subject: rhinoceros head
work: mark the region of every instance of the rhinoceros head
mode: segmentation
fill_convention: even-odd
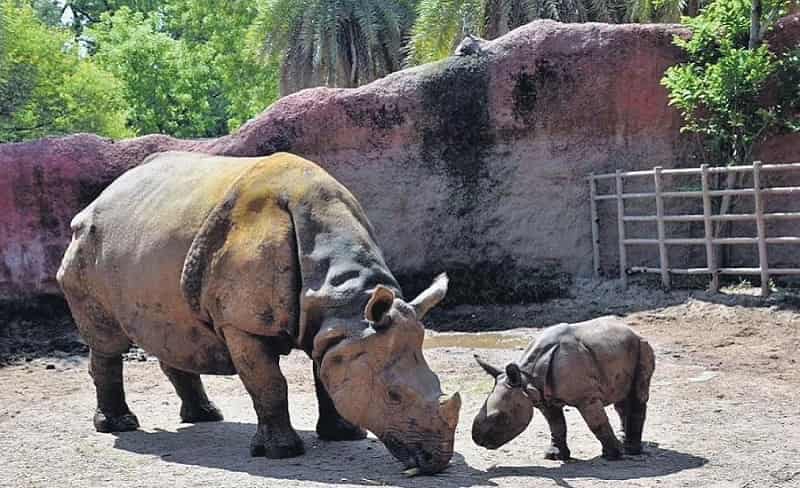
[[[472,431],[472,436],[475,443],[489,449],[496,449],[508,442],[524,431],[531,421],[533,416],[533,402],[540,398],[539,392],[528,383],[518,365],[510,362],[503,371],[485,362],[476,356],[476,360],[483,369],[495,379],[495,385],[473,422]]]
[[[457,424],[461,401],[458,392],[448,397],[443,395],[438,377],[430,370],[422,354],[424,328],[420,321],[429,310],[444,297],[447,287],[447,278],[442,274],[433,285],[409,303],[397,297],[391,289],[380,285],[373,290],[364,311],[364,318],[368,325],[355,334],[341,332],[347,328],[330,326],[320,331],[314,339],[314,358],[319,366],[320,376],[339,413],[350,422],[370,430],[379,437],[394,456],[413,472],[434,473],[445,468],[453,454],[454,433]]]

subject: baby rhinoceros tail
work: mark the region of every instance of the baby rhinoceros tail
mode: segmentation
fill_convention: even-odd
[[[655,368],[655,359],[654,350],[646,340],[640,338],[639,353],[636,371],[634,389],[637,400],[643,403],[649,402],[649,391],[651,379]]]

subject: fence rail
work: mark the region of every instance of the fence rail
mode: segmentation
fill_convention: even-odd
[[[719,167],[702,166],[698,168],[664,169],[658,166],[650,170],[625,172],[618,170],[614,173],[589,175],[594,270],[595,278],[600,276],[599,223],[598,202],[616,200],[620,274],[623,284],[627,286],[627,277],[629,272],[659,273],[665,289],[671,286],[670,274],[683,274],[688,275],[711,274],[710,290],[715,291],[719,290],[719,275],[759,275],[761,279],[761,292],[764,297],[769,293],[769,279],[771,275],[800,275],[800,268],[770,268],[768,264],[767,244],[800,244],[800,236],[766,237],[766,221],[800,219],[800,212],[781,212],[765,213],[763,200],[765,196],[800,193],[800,187],[762,187],[761,177],[764,172],[791,171],[800,171],[800,163],[766,164],[757,161],[750,165]],[[715,255],[717,245],[756,245],[758,249],[758,267],[717,267]],[[667,247],[674,245],[704,245],[706,252],[706,268],[677,268],[670,266]],[[729,214],[712,214],[712,198],[725,196],[750,196],[754,198],[753,213]],[[657,245],[659,252],[659,267],[634,266],[629,268],[627,262],[627,245]],[[710,188],[709,175],[727,173],[752,172],[753,188],[737,188],[714,190]],[[713,229],[713,222],[752,221],[756,223],[756,237],[715,237]],[[667,215],[664,210],[664,198],[703,198],[703,214]],[[704,222],[704,238],[671,238],[666,236],[665,222]],[[700,175],[701,190],[673,191],[663,191],[663,176]],[[625,200],[655,198],[656,215],[625,215]],[[657,238],[627,238],[625,224],[631,222],[655,222],[657,226]],[[625,193],[623,186],[625,177],[653,177],[653,192]],[[597,181],[614,180],[614,192],[607,194],[598,194]]]

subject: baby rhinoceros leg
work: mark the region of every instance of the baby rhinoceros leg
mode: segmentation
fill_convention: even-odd
[[[286,458],[304,454],[303,442],[291,425],[288,408],[287,383],[279,368],[279,352],[270,342],[269,338],[249,334],[245,332],[231,328],[223,330],[232,359],[240,378],[252,399],[258,420],[258,426],[250,447],[251,456],[263,456],[269,458]]]
[[[640,339],[638,360],[633,384],[627,397],[618,410],[622,419],[624,435],[623,447],[626,454],[637,455],[642,453],[642,445],[641,441],[643,428],[645,422],[650,383],[655,367],[654,351],[647,341]]]
[[[626,407],[626,417],[624,430],[623,449],[626,454],[637,455],[642,453],[642,447],[641,438],[646,415],[646,402],[633,401]]]
[[[602,445],[602,454],[604,458],[611,460],[616,460],[621,458],[621,445],[614,433],[604,409],[603,403],[599,400],[592,400],[578,407],[578,409],[589,427],[593,433]]]
[[[543,406],[540,410],[548,423],[551,434],[551,445],[545,452],[544,459],[555,460],[569,460],[571,456],[566,440],[567,429],[562,407],[550,406]]]
[[[182,402],[180,413],[181,421],[189,423],[219,421],[223,420],[222,414],[212,402],[208,399],[200,377],[198,374],[182,371],[167,365],[161,360],[160,365],[162,370],[173,385]]]
[[[314,364],[313,370],[319,409],[319,416],[316,428],[316,432],[321,439],[331,441],[343,441],[358,440],[366,438],[366,431],[352,424],[343,418],[337,411],[333,402],[319,377],[317,365]]]

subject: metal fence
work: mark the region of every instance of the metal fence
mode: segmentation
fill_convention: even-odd
[[[664,169],[656,166],[653,170],[608,173],[589,176],[594,273],[597,278],[600,274],[599,226],[597,202],[611,200],[616,202],[618,235],[620,278],[627,287],[628,272],[660,273],[664,288],[670,288],[670,274],[709,274],[711,278],[710,289],[717,292],[719,286],[719,275],[761,275],[761,294],[765,296],[769,293],[769,280],[771,275],[800,275],[800,268],[769,268],[767,257],[767,244],[800,244],[800,236],[767,237],[765,222],[769,220],[800,219],[800,212],[764,213],[764,198],[771,195],[800,194],[800,187],[762,187],[761,173],[783,171],[800,171],[800,163],[768,164],[755,162],[751,165],[716,167],[703,165],[699,168],[677,169]],[[715,254],[717,245],[736,245],[741,244],[758,244],[758,267],[716,267]],[[671,267],[668,258],[667,245],[705,245],[707,267],[699,268],[681,268]],[[754,198],[754,213],[712,214],[712,198],[727,196],[750,196]],[[634,245],[658,245],[660,267],[628,267],[626,247]],[[756,221],[756,237],[714,237],[713,223],[726,221]],[[752,172],[753,188],[710,189],[709,176],[715,174],[727,174],[733,172]],[[668,198],[702,198],[703,214],[665,215],[664,200]],[[684,238],[666,237],[665,226],[666,222],[704,222],[704,238]],[[665,191],[662,178],[666,175],[700,175],[701,190]],[[627,222],[655,222],[657,226],[657,238],[626,238],[626,226]],[[655,198],[656,215],[625,215],[625,200]],[[652,176],[654,192],[624,193],[623,178]],[[597,181],[614,179],[614,194],[598,194]]]

